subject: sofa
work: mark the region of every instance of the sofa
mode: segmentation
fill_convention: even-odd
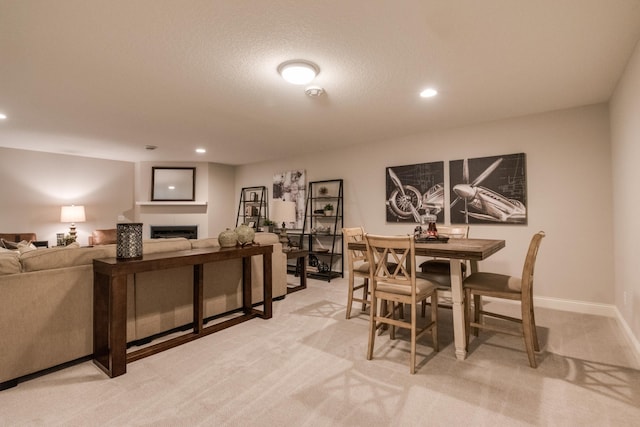
[[[16,385],[22,377],[63,364],[92,356],[93,349],[93,259],[116,256],[115,244],[83,248],[75,247],[42,248],[25,252],[0,250],[0,370],[0,390]],[[136,344],[189,325],[192,321],[192,267],[178,268],[130,275],[127,280],[128,297],[127,310],[127,342]],[[204,316],[209,319],[242,308],[242,262],[238,258],[204,265]],[[255,243],[272,244],[273,298],[280,298],[286,296],[286,257],[276,235],[271,233],[256,233]],[[144,240],[143,254],[219,246],[216,238],[189,240],[182,238]],[[254,304],[263,301],[262,257],[252,257],[252,298]]]

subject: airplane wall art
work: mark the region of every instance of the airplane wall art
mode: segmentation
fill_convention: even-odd
[[[428,217],[435,216],[438,223],[444,222],[444,161],[392,167],[386,167],[386,222],[395,222],[424,223]]]
[[[449,161],[450,185],[450,219],[452,224],[527,224],[526,171],[526,157],[524,153]]]

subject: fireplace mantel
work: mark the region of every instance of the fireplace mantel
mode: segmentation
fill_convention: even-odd
[[[197,201],[140,201],[136,201],[136,205],[141,206],[207,206],[208,202],[204,201],[205,202]]]

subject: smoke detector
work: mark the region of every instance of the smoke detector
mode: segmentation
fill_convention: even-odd
[[[305,93],[310,97],[318,97],[324,94],[325,92],[323,88],[316,86],[310,86],[305,89]]]

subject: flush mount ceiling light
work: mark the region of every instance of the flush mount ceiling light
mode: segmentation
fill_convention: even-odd
[[[288,82],[292,84],[301,85],[309,83],[316,77],[320,70],[319,70],[318,66],[308,61],[300,60],[293,60],[291,61],[287,61],[279,65],[278,70],[279,74]]]
[[[436,90],[432,88],[428,88],[428,89],[423,90],[420,94],[421,97],[426,98],[433,97],[437,95],[438,94],[437,90]]]
[[[0,120],[4,120],[8,118],[7,117],[5,114],[1,113],[0,114]]]
[[[206,149],[202,148],[197,148],[195,151],[200,154],[206,153]]]

